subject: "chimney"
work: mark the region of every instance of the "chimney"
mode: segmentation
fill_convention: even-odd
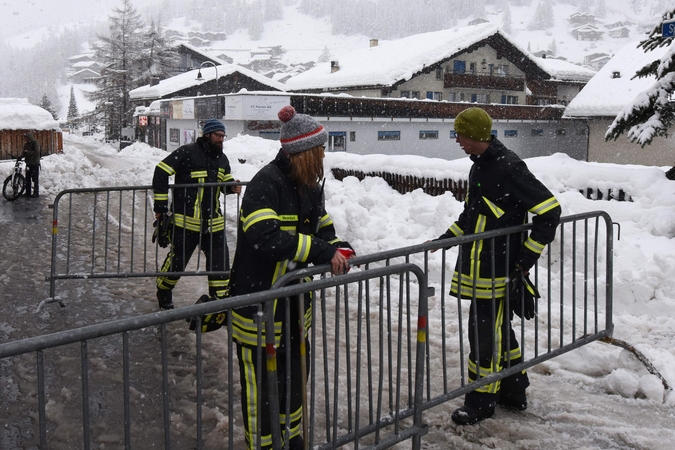
[[[150,86],[154,86],[159,84],[160,80],[159,77],[154,76],[150,78]]]
[[[331,61],[331,73],[335,73],[335,72],[339,71],[339,61],[335,60],[336,61]]]
[[[374,47],[378,46],[378,39],[370,39],[370,47]]]

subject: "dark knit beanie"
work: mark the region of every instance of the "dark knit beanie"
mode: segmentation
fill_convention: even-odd
[[[218,131],[225,133],[225,127],[223,123],[216,119],[209,119],[203,126],[202,131],[202,135],[204,135]]]
[[[456,133],[477,141],[487,142],[491,141],[491,136],[492,120],[485,110],[477,107],[473,107],[465,110],[458,114],[454,122],[454,128]]]
[[[295,110],[292,106],[285,106],[278,113],[279,120],[283,122],[280,133],[280,139],[283,150],[289,155],[296,154],[306,151],[326,143],[328,135],[323,126],[310,116],[303,114],[297,114]]]

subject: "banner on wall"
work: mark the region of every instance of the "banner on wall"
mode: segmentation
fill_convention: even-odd
[[[257,121],[278,120],[278,112],[281,108],[290,104],[290,97],[286,96],[242,95],[244,96],[227,96],[226,105],[225,120],[253,120]]]
[[[182,119],[193,119],[195,118],[195,114],[194,99],[187,99],[182,101]]]
[[[173,110],[173,118],[176,119],[183,119],[183,110],[182,101],[174,101],[172,102]]]

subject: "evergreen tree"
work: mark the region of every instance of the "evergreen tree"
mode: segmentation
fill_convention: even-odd
[[[79,124],[79,114],[74,93],[74,88],[71,84],[70,93],[70,97],[68,110],[67,115],[67,119],[72,129],[77,129]]]
[[[46,94],[43,94],[41,101],[39,105],[42,108],[49,112],[55,120],[58,120],[58,115],[54,107],[54,106]]]
[[[656,25],[647,38],[638,44],[646,53],[658,47],[670,46],[670,50],[661,58],[656,59],[636,72],[635,77],[641,78],[653,75],[657,80],[649,89],[639,94],[633,102],[625,107],[617,116],[605,135],[606,140],[615,140],[624,133],[633,142],[638,144],[642,147],[651,143],[655,136],[668,136],[669,129],[675,122],[675,109],[671,100],[672,96],[675,91],[675,54],[672,50],[675,45],[673,37],[662,37],[661,23],[666,21],[675,20],[675,9],[664,14],[662,20]],[[669,171],[669,178],[675,174],[675,168]]]
[[[535,10],[534,16],[528,27],[529,30],[543,30],[552,27],[554,24],[554,15],[552,6],[549,0],[540,0]]]
[[[607,10],[606,1],[604,0],[598,0],[596,7],[594,11],[594,15],[599,18],[605,18],[607,15]]]
[[[506,4],[505,2],[502,15],[502,28],[505,33],[510,34],[512,33],[512,20],[511,11],[509,6],[507,2]]]
[[[263,15],[259,13],[262,9],[262,4],[260,1],[256,1],[251,4],[248,17],[249,19],[248,25],[248,29],[249,35],[252,40],[260,40],[262,36],[264,29]]]
[[[157,24],[153,20],[144,34],[143,45],[143,50],[136,61],[139,65],[137,78],[134,80],[134,84],[141,86],[150,84],[151,78],[156,77],[162,80],[170,77],[175,74],[175,69],[179,64],[179,55],[169,44],[164,35],[161,25]]]
[[[557,54],[557,44],[555,38],[554,38],[549,45],[549,51],[550,51],[552,56],[556,56]]]
[[[279,20],[283,18],[283,12],[281,3],[277,0],[265,0],[264,15],[264,20],[266,21]]]
[[[319,57],[317,61],[317,62],[321,63],[330,61],[331,55],[331,54],[327,46],[325,46],[323,51],[321,55]]]
[[[144,84],[140,71],[140,66],[138,62],[144,58],[143,31],[143,24],[141,18],[129,0],[123,0],[121,8],[115,7],[109,18],[109,26],[108,35],[98,35],[99,42],[94,46],[97,60],[101,61],[102,65],[100,76],[95,82],[97,90],[86,94],[89,99],[96,102],[97,109],[103,111],[105,102],[113,102],[109,119],[110,125],[110,139],[118,139],[121,128],[130,125],[133,110],[128,97],[129,91]]]

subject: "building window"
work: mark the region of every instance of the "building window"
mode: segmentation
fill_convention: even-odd
[[[498,135],[498,131],[493,129],[492,131],[491,129],[491,136],[493,136],[497,137]]]
[[[509,66],[504,64],[499,64],[501,65],[497,65],[497,76],[506,77],[509,75]]]
[[[518,104],[518,96],[510,95],[502,95],[502,104]]]
[[[435,69],[436,79],[438,80],[442,80],[443,78],[443,68],[440,66]]]
[[[448,101],[453,102],[459,102],[464,101],[464,93],[454,93],[452,92],[448,94]]]
[[[557,129],[556,132],[557,135],[562,136],[566,135],[566,129],[562,128],[564,129]]]
[[[438,130],[420,130],[419,133],[419,139],[423,140],[430,139],[438,139]]]
[[[442,92],[427,91],[426,94],[426,98],[438,101],[441,101],[442,99]]]
[[[419,91],[415,91],[403,90],[400,93],[401,98],[408,98],[419,99],[420,94]]]
[[[356,133],[355,131],[351,131],[349,135],[349,138],[350,142],[355,142],[356,140]]]
[[[470,65],[470,73],[475,74],[477,71],[477,63],[475,62],[471,62]]]
[[[457,134],[455,130],[450,130],[450,139],[455,139],[457,138]]]
[[[329,132],[328,144],[328,151],[346,151],[346,132]]]
[[[459,60],[455,60],[453,64],[453,69],[454,73],[465,73],[466,71],[466,61]]]
[[[505,130],[504,133],[504,137],[517,137],[518,135],[518,130],[514,129],[512,130]]]
[[[543,136],[543,129],[532,129],[531,131],[531,135],[535,137],[538,137]]]
[[[378,141],[385,141],[400,140],[401,131],[378,131]]]
[[[471,94],[471,102],[474,103],[479,103],[486,104],[490,103],[490,98],[489,94]]]

